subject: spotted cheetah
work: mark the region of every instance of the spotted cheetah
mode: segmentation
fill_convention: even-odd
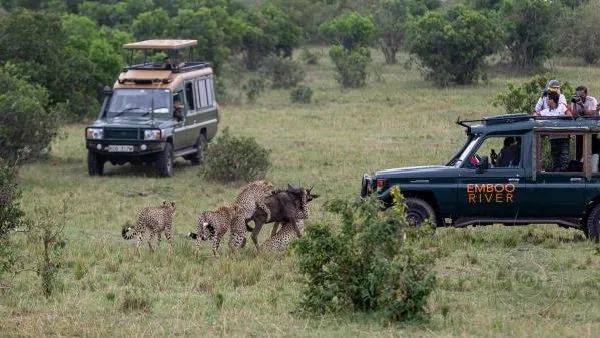
[[[245,229],[241,233],[232,228],[232,224],[236,218],[234,205],[224,205],[213,211],[205,211],[200,214],[197,221],[197,234],[190,233],[189,236],[196,239],[198,247],[202,241],[212,239],[212,250],[214,255],[217,256],[219,251],[220,241],[223,235],[230,231],[230,238],[229,247],[234,249],[245,245]]]
[[[127,227],[122,230],[122,237],[128,240],[136,237],[137,239],[136,247],[138,254],[145,232],[149,232],[148,245],[151,251],[154,251],[151,242],[154,236],[157,235],[157,241],[160,241],[160,236],[163,231],[169,244],[169,253],[172,253],[172,240],[171,236],[172,226],[172,219],[176,209],[175,202],[169,201],[165,201],[158,207],[145,207],[139,212],[137,222],[134,228],[130,227]]]
[[[290,223],[284,223],[279,231],[267,239],[261,246],[261,250],[273,252],[281,252],[286,251],[289,245],[297,238],[299,238],[296,233],[295,227]],[[297,228],[303,233],[304,225],[303,220],[300,219],[296,221]]]
[[[230,249],[235,250],[241,248],[245,243],[245,234],[247,223],[253,216],[257,209],[262,210],[266,215],[266,219],[270,221],[271,215],[270,209],[265,205],[267,197],[271,196],[275,190],[272,183],[262,180],[251,182],[244,187],[237,196],[233,204],[235,212],[231,225],[231,232],[232,236],[230,242]]]

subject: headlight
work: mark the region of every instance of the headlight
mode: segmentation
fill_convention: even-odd
[[[102,139],[103,137],[103,129],[101,128],[87,128],[86,131],[86,138],[91,139]]]
[[[161,130],[145,130],[144,133],[144,140],[157,140],[161,139]]]

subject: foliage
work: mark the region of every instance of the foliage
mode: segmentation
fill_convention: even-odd
[[[300,28],[291,21],[288,15],[276,7],[268,4],[250,11],[247,16],[247,28],[243,36],[241,47],[247,69],[254,70],[258,68],[264,58],[272,54],[286,57],[290,57],[294,48],[299,44]]]
[[[310,103],[312,99],[313,91],[309,86],[304,85],[300,85],[292,90],[290,93],[291,101],[297,103],[302,103],[306,104]]]
[[[266,58],[263,64],[262,71],[270,78],[272,88],[290,88],[295,86],[305,78],[305,72],[299,63],[291,59],[274,56]]]
[[[265,88],[265,80],[261,77],[250,77],[244,85],[243,88],[246,93],[246,97],[249,103],[255,103],[259,96],[264,92]]]
[[[497,95],[493,103],[494,106],[501,106],[505,108],[506,112],[510,114],[517,113],[522,113],[529,114],[533,112],[536,104],[542,93],[549,79],[553,79],[553,77],[537,75],[527,81],[519,85],[512,82],[509,82],[505,91]],[[574,91],[570,83],[561,81],[561,92],[568,98],[570,98]]]
[[[154,10],[142,13],[135,19],[131,25],[131,30],[136,38],[139,40],[144,40],[156,38],[167,38],[172,29],[171,26],[174,22],[178,22],[178,20],[171,20],[167,12],[160,8]]]
[[[308,48],[303,48],[300,55],[300,60],[309,65],[315,65],[319,63],[319,59],[321,55],[315,52],[310,51]]]
[[[24,214],[21,210],[19,201],[20,193],[16,183],[16,171],[15,167],[9,165],[0,158],[0,278],[13,267],[16,257],[14,250],[14,246],[10,239],[10,233],[24,222],[23,218]]]
[[[439,7],[439,1],[433,1],[429,3],[413,0],[378,0],[373,9],[373,20],[378,32],[378,38],[379,46],[385,58],[387,64],[396,64],[396,55],[403,43],[406,32],[408,20],[413,16],[419,16],[424,14],[427,10]]]
[[[597,63],[600,59],[600,26],[598,26],[596,18],[600,16],[600,0],[593,0],[569,12],[572,20],[567,21],[572,24],[564,29],[572,33],[566,35],[567,41],[562,42],[570,48],[566,51],[568,54],[582,57],[586,63],[591,64]]]
[[[356,12],[348,12],[325,23],[320,27],[321,32],[332,45],[340,45],[345,49],[349,50],[370,45],[373,37],[375,36],[376,30],[375,26],[371,18],[366,16],[362,16]]]
[[[304,274],[301,308],[311,313],[320,314],[324,312],[359,311],[380,311],[392,320],[407,320],[421,317],[425,312],[426,300],[435,287],[435,276],[432,271],[433,257],[417,244],[418,240],[402,236],[403,232],[408,231],[401,199],[396,209],[382,212],[381,206],[374,197],[368,200],[350,203],[339,199],[328,203],[328,210],[340,215],[342,224],[339,232],[335,232],[332,226],[326,223],[318,223],[307,227],[305,235],[294,244],[300,271]]]
[[[227,127],[216,139],[215,142],[210,143],[207,149],[204,170],[204,174],[207,178],[223,182],[230,182],[243,180],[247,182],[265,177],[266,173],[271,165],[269,157],[269,151],[258,144],[254,138],[248,137],[237,137],[230,134]]]
[[[66,239],[63,233],[64,228],[70,209],[70,197],[66,197],[61,200],[61,207],[56,210],[48,206],[35,206],[33,216],[32,225],[28,232],[28,239],[30,243],[34,245],[36,249],[32,252],[35,258],[36,263],[35,270],[40,279],[41,288],[45,297],[49,298],[59,285],[58,274],[62,266],[62,252],[66,244]]]
[[[477,80],[482,74],[482,67],[485,57],[495,52],[498,46],[497,42],[501,33],[492,18],[487,15],[462,6],[457,6],[445,13],[437,12],[430,12],[412,22],[408,39],[410,53],[419,58],[427,78],[432,80],[441,85],[445,86],[451,83],[464,84],[469,84]]]
[[[367,72],[367,67],[371,61],[371,58],[369,49],[365,47],[359,47],[352,50],[348,50],[339,45],[333,45],[330,49],[329,54],[336,67],[338,74],[335,79],[344,87],[361,87],[366,84]]]
[[[45,89],[37,85],[30,84],[14,75],[9,73],[14,68],[8,67],[0,68],[0,157],[12,163],[18,160],[36,159],[48,149],[53,138],[57,135],[60,119],[60,115],[54,108],[48,108],[48,95]]]
[[[506,43],[513,65],[523,69],[541,68],[544,62],[550,57],[553,51],[553,44],[557,39],[555,35],[555,28],[558,24],[557,19],[558,13],[560,13],[561,5],[545,0],[507,0],[503,2],[501,10],[501,15],[503,19]]]

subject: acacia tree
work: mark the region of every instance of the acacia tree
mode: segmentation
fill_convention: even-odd
[[[430,12],[412,22],[408,41],[410,53],[419,59],[422,69],[428,78],[443,86],[453,83],[462,84],[469,84],[477,80],[481,74],[481,68],[485,57],[495,52],[497,48],[501,33],[494,20],[483,13],[476,11],[464,6],[457,6],[445,13],[437,12]]]

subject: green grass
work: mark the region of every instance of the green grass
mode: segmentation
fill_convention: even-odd
[[[303,336],[465,336],[595,336],[600,329],[600,256],[594,245],[582,240],[579,232],[551,226],[511,227],[494,226],[464,229],[438,229],[436,236],[441,252],[436,264],[439,286],[428,301],[429,321],[391,325],[376,316],[363,314],[331,315],[315,318],[296,315],[301,276],[297,273],[293,255],[256,257],[250,245],[236,257],[213,258],[207,244],[196,257],[194,243],[182,236],[195,228],[195,214],[231,200],[239,187],[203,181],[198,168],[178,160],[173,179],[154,179],[152,168],[108,167],[106,177],[87,176],[82,125],[65,126],[63,136],[54,143],[50,159],[21,168],[22,206],[31,215],[36,206],[58,209],[64,196],[72,194],[70,212],[65,229],[67,240],[58,290],[48,301],[43,297],[36,274],[25,271],[13,278],[10,289],[0,290],[0,325],[3,335],[118,335]],[[417,70],[407,70],[402,66],[381,66],[380,56],[376,61],[382,79],[371,78],[364,89],[342,90],[335,81],[332,64],[324,57],[318,66],[307,66],[307,84],[314,88],[313,104],[290,104],[288,90],[270,90],[253,105],[222,105],[222,128],[228,126],[233,134],[252,136],[271,150],[273,166],[267,177],[277,184],[313,185],[321,196],[312,207],[312,221],[333,218],[322,210],[322,202],[335,197],[352,198],[358,193],[362,173],[390,167],[443,163],[464,140],[464,131],[453,123],[459,117],[470,118],[503,113],[489,103],[509,80],[523,80],[497,71],[487,84],[440,89],[423,80]],[[174,254],[169,258],[165,243],[152,255],[144,245],[140,259],[135,256],[134,246],[120,237],[120,226],[135,219],[137,210],[148,204],[156,204],[165,199],[177,201]],[[555,60],[551,63],[560,78],[588,85],[591,95],[598,95],[600,70],[566,60]],[[31,251],[31,245],[19,234],[17,239]]]

